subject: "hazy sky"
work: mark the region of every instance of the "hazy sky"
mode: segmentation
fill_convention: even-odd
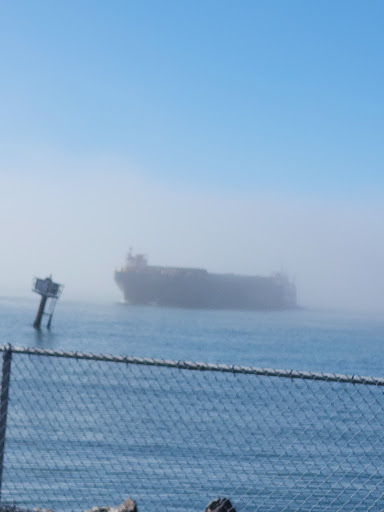
[[[283,269],[296,281],[300,304],[384,310],[384,205],[383,201],[384,179],[384,66],[383,1],[326,0],[321,2],[294,1],[164,0],[91,0],[0,0],[0,206],[1,237],[0,293],[29,295],[32,277],[50,274],[66,286],[63,298],[120,299],[120,294],[113,280],[114,269],[122,264],[129,247],[147,254],[153,264],[198,266],[212,271],[251,274],[269,274]]]

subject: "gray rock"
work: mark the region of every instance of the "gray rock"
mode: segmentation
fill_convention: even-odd
[[[119,506],[115,507],[106,506],[100,507],[94,507],[91,509],[84,512],[137,512],[137,506],[135,502],[135,501],[130,498],[128,498],[122,502]]]
[[[130,498],[127,498],[126,500],[122,502],[119,506],[114,509],[113,508],[113,512],[137,512],[137,506],[135,502],[135,501]]]
[[[108,506],[100,507],[95,506],[90,509],[89,509],[84,512],[108,512],[113,508]]]
[[[235,508],[233,506],[228,498],[216,498],[210,502],[204,510],[204,512],[236,512]]]

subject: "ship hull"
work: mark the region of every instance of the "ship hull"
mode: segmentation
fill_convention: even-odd
[[[151,305],[169,307],[209,309],[248,310],[280,310],[296,308],[296,292],[293,284],[288,281],[284,276],[261,277],[257,276],[238,276],[230,274],[211,274],[201,269],[172,269],[165,267],[152,267],[148,266],[143,269],[127,269],[115,272],[115,280],[122,292],[127,303],[135,305]]]

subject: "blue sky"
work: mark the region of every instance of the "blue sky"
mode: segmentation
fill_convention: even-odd
[[[307,246],[308,258],[300,260],[307,239],[312,236],[323,247],[344,239],[333,262],[335,277],[344,269],[341,262],[357,251],[351,245],[359,236],[379,261],[382,254],[381,230],[384,148],[383,2],[376,1],[201,1],[93,1],[3,0],[0,7],[1,105],[0,128],[0,157],[3,204],[3,237],[8,247],[4,262],[11,266],[17,252],[31,255],[23,277],[49,266],[70,282],[76,279],[69,268],[77,264],[80,282],[88,261],[89,275],[80,288],[89,289],[92,271],[104,275],[105,288],[113,296],[110,274],[113,260],[117,265],[130,245],[151,254],[160,263],[206,266],[213,270],[255,273],[277,270],[276,266],[287,267],[315,297],[318,283],[307,279],[319,268],[318,250]],[[32,239],[49,239],[57,230],[56,251],[49,258]],[[56,210],[45,217],[44,209],[36,205],[36,197],[49,197]],[[359,254],[349,272],[363,276],[366,271]],[[77,254],[71,266],[65,264],[73,247],[81,246],[84,262]],[[251,261],[237,255],[254,254],[259,244],[270,249]],[[3,287],[13,289],[9,277],[4,273]],[[312,223],[302,228],[302,217],[312,218]],[[224,250],[236,246],[229,259]],[[225,225],[233,227],[226,238]],[[89,228],[80,230],[83,221]]]

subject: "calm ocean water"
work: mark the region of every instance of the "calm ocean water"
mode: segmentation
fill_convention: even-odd
[[[9,343],[16,346],[49,348],[111,354],[258,366],[264,367],[368,375],[382,377],[384,365],[384,318],[378,315],[346,312],[302,309],[295,311],[273,312],[210,311],[147,307],[133,307],[123,303],[88,303],[59,301],[56,307],[51,332],[44,328],[38,333],[32,327],[38,304],[38,297],[27,299],[0,297],[0,344]]]
[[[8,415],[3,490],[3,500],[28,508],[47,507],[59,511],[84,510],[96,505],[117,504],[130,494],[137,500],[143,512],[161,508],[175,512],[202,510],[209,500],[218,495],[230,496],[240,511],[268,510],[272,512],[306,510],[381,511],[384,479],[384,430],[382,419],[382,388],[347,385],[206,372],[184,372],[170,369],[62,359],[14,355],[12,363],[11,397]],[[76,303],[63,300],[58,303],[51,331],[36,332],[32,326],[38,305],[38,298],[25,299],[0,297],[0,343],[87,352],[365,375],[383,377],[384,350],[384,321],[380,316],[304,309],[290,312],[240,312],[131,307],[122,303]]]

